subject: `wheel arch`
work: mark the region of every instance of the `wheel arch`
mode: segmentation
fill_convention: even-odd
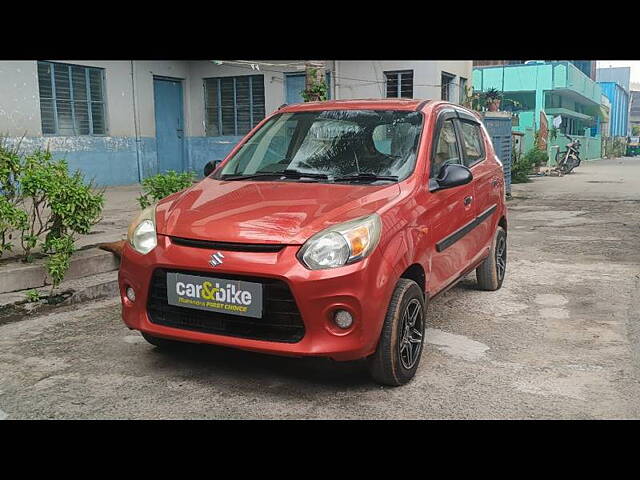
[[[383,256],[392,268],[393,283],[394,287],[400,278],[412,280],[416,282],[424,293],[426,289],[429,273],[428,267],[430,263],[428,257],[422,253],[428,248],[428,246],[425,236],[416,230],[412,230],[409,232],[398,232],[385,247]],[[413,245],[412,249],[407,245]]]
[[[426,240],[420,235],[415,232],[410,232],[415,238],[409,239],[406,231],[399,230],[388,240],[376,254],[380,259],[380,265],[375,276],[379,279],[386,279],[383,286],[385,300],[388,305],[399,280],[404,279],[415,281],[423,293],[426,302],[428,298],[426,290],[429,275],[428,264],[428,259],[415,254],[417,251],[422,252],[426,246]],[[385,321],[381,321],[375,328],[375,337],[377,342]],[[408,244],[414,244],[413,248],[409,249]]]
[[[502,227],[505,231],[506,234],[507,230],[507,220],[506,216],[502,215],[498,222],[498,226]]]
[[[409,279],[415,281],[418,285],[423,293],[424,295],[426,288],[426,273],[424,267],[419,263],[413,263],[405,269],[402,273],[399,278]]]

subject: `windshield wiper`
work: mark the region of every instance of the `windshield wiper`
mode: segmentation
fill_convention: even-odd
[[[291,169],[286,169],[281,172],[278,172],[288,178],[299,178],[303,177],[321,179],[328,179],[328,175],[321,173],[313,173],[301,172],[297,170]]]
[[[392,176],[378,175],[374,173],[359,173],[355,175],[338,176],[333,179],[335,182],[346,181],[376,181],[380,180],[387,181],[398,181],[398,176]]]
[[[241,180],[259,177],[279,177],[283,175],[277,172],[257,172],[252,174],[243,174],[235,175],[233,174],[221,175],[221,180],[230,181],[237,180]]]
[[[250,178],[269,177],[276,177],[297,178],[295,179],[303,178],[324,179],[328,179],[327,174],[315,173],[308,173],[290,169],[284,169],[286,170],[271,172],[256,172],[252,174],[240,175],[222,175],[221,179],[226,181],[250,179]]]

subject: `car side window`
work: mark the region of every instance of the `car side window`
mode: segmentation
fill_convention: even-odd
[[[464,156],[464,164],[469,167],[481,160],[484,156],[484,148],[481,131],[479,125],[470,122],[462,121],[460,122],[462,137],[462,143],[465,155]]]
[[[437,134],[436,145],[435,151],[431,161],[430,177],[433,178],[437,176],[443,165],[452,163],[457,164],[461,164],[462,162],[457,142],[453,118],[445,121]]]

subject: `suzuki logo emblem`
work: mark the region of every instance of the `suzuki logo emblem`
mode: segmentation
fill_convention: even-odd
[[[215,267],[221,265],[223,262],[224,256],[221,252],[217,252],[213,254],[212,254],[209,262],[211,266]]]

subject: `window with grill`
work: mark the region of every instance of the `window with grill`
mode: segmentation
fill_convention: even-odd
[[[444,72],[441,72],[441,99],[447,101],[452,101],[452,89],[454,82],[455,76]]]
[[[468,96],[467,87],[467,79],[463,77],[460,77],[459,82],[459,103],[463,103],[467,100]]]
[[[631,99],[631,106],[630,110],[632,116],[636,116],[640,115],[640,92],[632,92]]]
[[[386,87],[386,98],[413,98],[413,70],[408,70],[406,71],[392,71],[384,72]]]
[[[106,130],[104,92],[104,70],[100,68],[88,67],[59,63],[38,61],[38,74],[42,127],[43,135],[106,135]]]
[[[249,76],[210,78],[204,80],[205,100],[205,119],[207,136],[234,136],[246,134],[265,117],[264,75],[253,75]]]

